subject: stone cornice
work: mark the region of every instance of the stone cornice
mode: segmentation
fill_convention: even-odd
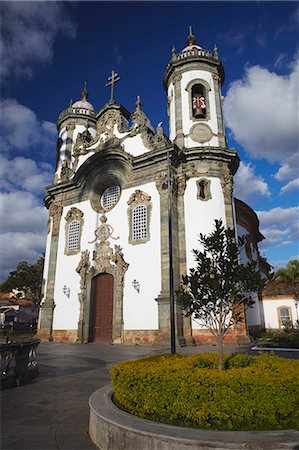
[[[183,55],[179,54],[174,58],[172,58],[166,67],[163,78],[163,85],[166,91],[171,77],[175,72],[181,72],[183,67],[188,64],[188,72],[191,68],[191,67],[195,68],[201,64],[210,67],[217,71],[220,77],[221,83],[223,85],[225,76],[224,69],[222,63],[219,59],[215,59],[210,52],[204,53],[207,51],[199,51],[191,55]]]

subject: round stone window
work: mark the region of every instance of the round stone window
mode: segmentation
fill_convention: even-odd
[[[100,202],[104,210],[107,211],[111,209],[115,206],[119,199],[120,195],[120,186],[111,186],[107,188],[106,188],[102,194]]]

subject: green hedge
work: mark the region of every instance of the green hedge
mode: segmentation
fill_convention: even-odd
[[[245,430],[298,429],[299,417],[298,405],[299,401],[299,361],[264,355],[253,357],[241,354],[224,356],[224,364],[226,369],[221,372],[217,370],[217,354],[208,354],[192,355],[193,356],[170,355],[157,356],[124,362],[112,367],[110,371],[114,390],[114,402],[125,410],[139,417],[171,424],[217,430]]]

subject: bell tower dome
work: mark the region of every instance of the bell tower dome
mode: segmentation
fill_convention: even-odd
[[[226,143],[223,122],[221,99],[221,87],[224,81],[224,70],[218,55],[218,50],[215,45],[213,52],[204,49],[196,44],[196,39],[192,32],[191,26],[187,40],[187,46],[179,54],[172,48],[172,57],[166,68],[163,79],[164,87],[167,93],[167,102],[169,118],[169,138],[181,148],[208,147],[226,147]]]

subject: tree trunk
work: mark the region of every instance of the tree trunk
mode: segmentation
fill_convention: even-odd
[[[218,370],[222,371],[223,369],[223,337],[222,333],[217,336],[218,355]]]

